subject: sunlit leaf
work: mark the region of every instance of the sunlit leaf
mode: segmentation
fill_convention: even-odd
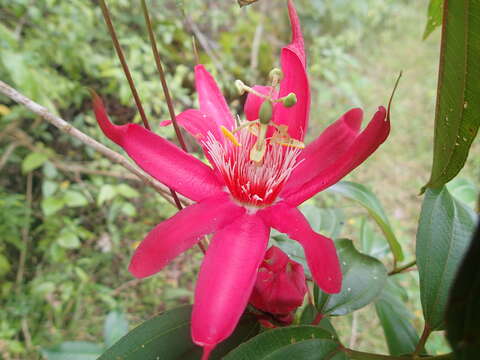
[[[124,313],[117,311],[111,311],[107,316],[105,320],[103,333],[106,346],[109,347],[113,345],[117,341],[128,332],[128,322],[126,318]]]
[[[425,39],[438,27],[442,24],[443,4],[445,0],[430,0],[428,8],[427,22],[423,36],[423,39]]]
[[[417,235],[416,252],[420,281],[421,300],[426,324],[432,330],[438,330],[443,328],[445,306],[452,283],[461,261],[470,242],[477,219],[476,214],[468,207],[452,197],[444,186],[441,190],[426,190],[421,212]]]
[[[383,208],[376,196],[364,185],[346,181],[342,181],[329,188],[329,190],[342,195],[357,202],[365,208],[373,219],[374,219],[384,234],[394,256],[397,261],[402,261],[404,257],[402,249],[394,233],[393,229]]]

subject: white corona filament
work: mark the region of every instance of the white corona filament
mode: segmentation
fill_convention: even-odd
[[[258,138],[247,129],[243,129],[235,133],[240,147],[229,141],[219,142],[210,132],[204,144],[216,167],[221,173],[232,196],[242,203],[261,207],[273,203],[294,169],[299,163],[297,159],[302,150],[294,147],[287,147],[269,143],[262,163],[253,162],[250,158],[250,150]]]

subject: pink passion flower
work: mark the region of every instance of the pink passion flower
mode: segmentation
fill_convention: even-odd
[[[285,322],[289,323],[292,319],[291,313],[302,305],[304,297],[307,291],[305,274],[302,265],[292,260],[278,247],[273,246],[269,248],[259,269],[257,277],[250,299],[250,303],[258,309],[283,318]]]
[[[265,99],[259,95],[269,95],[274,104],[271,114],[271,122],[264,126],[269,132],[262,135],[259,129],[245,127],[239,130],[223,96],[213,78],[201,64],[195,67],[196,88],[198,93],[200,109],[190,109],[178,115],[178,123],[198,140],[211,164],[209,166],[165,139],[136,124],[117,126],[110,121],[99,97],[94,97],[94,110],[98,123],[107,137],[123,148],[139,166],[158,180],[196,203],[187,207],[154,228],[135,251],[128,270],[140,279],[157,273],[174,258],[194,245],[206,234],[214,234],[201,266],[195,292],[191,330],[193,341],[204,348],[204,359],[217,344],[227,338],[234,330],[249,300],[268,244],[270,229],[274,228],[300,243],[303,247],[314,280],[326,293],[337,293],[341,290],[342,276],[333,240],[312,231],[306,219],[296,207],[319,192],[336,183],[359,165],[387,139],[390,127],[386,109],[381,106],[365,129],[360,131],[363,113],[361,109],[352,109],[331,125],[315,140],[303,149],[273,140],[284,138],[286,143],[302,143],[309,119],[310,95],[303,38],[293,2],[289,1],[288,9],[292,28],[292,42],[281,50],[281,66],[283,75],[278,93],[270,87],[253,87],[258,92],[249,94],[244,110],[248,120],[257,120]],[[286,108],[283,103],[273,101],[295,93],[296,105]],[[256,152],[252,161],[252,149],[258,145],[262,153]]]

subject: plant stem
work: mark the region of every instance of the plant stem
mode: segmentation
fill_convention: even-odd
[[[28,250],[29,239],[30,221],[31,214],[32,196],[32,189],[33,175],[31,171],[27,176],[26,193],[26,213],[25,220],[26,222],[23,227],[21,232],[22,238],[22,248],[20,254],[18,269],[16,279],[16,285],[17,295],[21,293],[22,286],[23,282],[24,272],[26,257]]]
[[[356,360],[412,360],[417,359],[415,354],[410,355],[398,356],[386,355],[369,353],[363,352],[341,347],[340,349],[346,354],[349,359]],[[446,354],[431,356],[422,357],[421,359],[430,360],[453,360],[454,358],[453,353],[448,353],[450,354]]]
[[[413,354],[414,356],[414,358],[418,355],[423,351],[427,340],[432,331],[426,322],[421,336]]]
[[[119,59],[124,72],[128,82],[138,110],[142,119],[144,126],[150,131],[150,126],[142,105],[140,98],[137,91],[127,63],[124,54],[117,37],[115,30],[113,26],[108,8],[106,4],[105,0],[100,0],[99,2],[101,7],[104,19],[106,24]]]
[[[30,110],[40,116],[48,122],[56,127],[63,132],[74,137],[82,142],[86,145],[91,147],[115,163],[119,164],[139,178],[147,185],[153,188],[162,196],[168,200],[171,199],[168,188],[157,180],[144,172],[130,162],[123,156],[95,140],[71,125],[63,119],[51,113],[47,109],[23,95],[16,90],[0,80],[0,92],[16,102],[23,105]],[[190,203],[188,199],[186,203]]]
[[[402,272],[416,265],[416,260],[414,260],[400,267],[396,267],[396,265],[393,270],[388,273],[389,276],[397,274]]]
[[[141,0],[142,9],[146,23],[153,54],[163,90],[169,113],[175,132],[176,136],[181,147],[186,153],[188,150],[176,118],[175,111],[163,68],[160,53],[159,53],[147,5],[145,0]],[[177,196],[174,190],[171,189],[171,194],[179,211],[183,209],[182,205]],[[206,251],[201,239],[199,240],[198,245],[201,251],[205,254]]]
[[[142,7],[146,23],[152,50],[162,86],[170,117],[178,140],[183,150],[187,152],[187,148],[179,127],[177,122],[172,100],[168,87],[165,76],[161,60],[161,57],[158,50],[157,45],[153,31],[153,26],[149,14],[147,5],[145,0],[141,0]]]

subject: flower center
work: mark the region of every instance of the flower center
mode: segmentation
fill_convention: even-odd
[[[302,150],[298,147],[286,146],[265,139],[264,153],[261,161],[251,160],[251,151],[257,146],[258,138],[253,130],[245,127],[228,134],[235,139],[229,137],[229,141],[220,142],[210,133],[204,143],[210,156],[223,178],[227,187],[234,198],[242,204],[258,207],[264,207],[273,203],[294,169],[298,164],[297,159]]]

